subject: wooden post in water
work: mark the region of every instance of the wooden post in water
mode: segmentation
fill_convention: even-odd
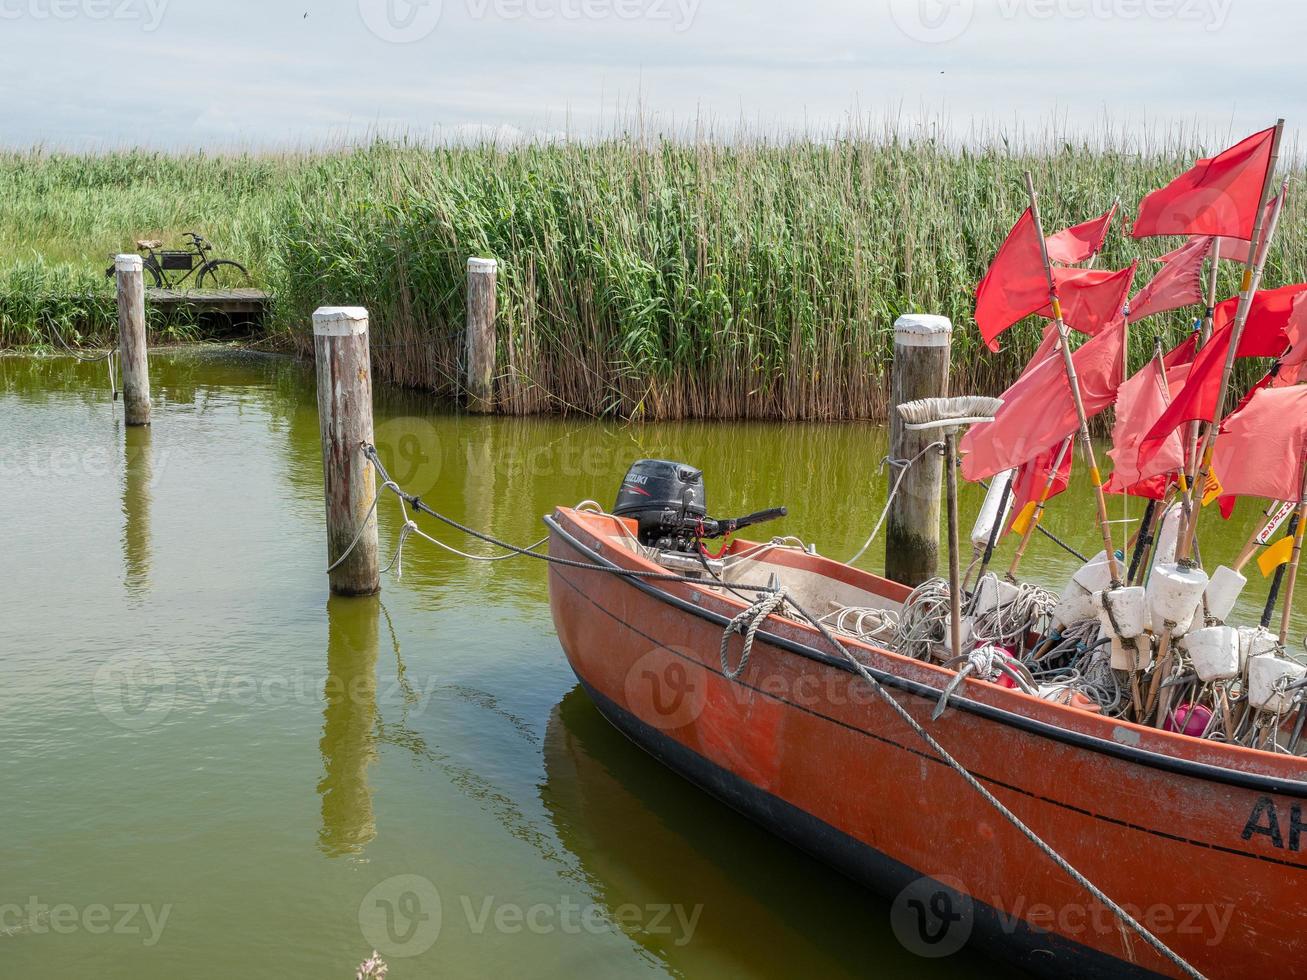
[[[115,259],[120,350],[125,422],[130,426],[150,425],[151,420],[150,392],[142,257],[134,254],[118,254]]]
[[[494,380],[496,360],[496,288],[497,262],[493,258],[468,258],[467,267],[466,361],[466,383],[469,412],[488,413],[494,411]]]
[[[372,392],[367,310],[355,307],[322,307],[313,314],[317,394],[324,473],[329,565],[337,565],[329,573],[331,593],[344,596],[372,595],[380,591],[377,520],[373,506],[376,493],[374,465],[363,455],[362,447],[373,443]],[[344,560],[340,560],[353,544],[353,549]]]
[[[890,423],[890,457],[895,463],[889,467],[889,489],[903,476],[889,511],[886,535],[886,577],[912,587],[936,576],[938,567],[941,500],[942,455],[933,450],[916,459],[936,438],[938,433],[907,431],[896,406],[923,398],[948,397],[952,326],[947,317],[931,315],[904,315],[895,324],[894,354],[891,374]],[[901,466],[916,458],[904,474]]]

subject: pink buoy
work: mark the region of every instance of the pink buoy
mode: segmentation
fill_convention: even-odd
[[[1195,706],[1187,703],[1179,706],[1171,716],[1166,719],[1164,730],[1172,732],[1179,732],[1190,736],[1201,737],[1206,730],[1212,718],[1212,711],[1206,707],[1201,705]]]

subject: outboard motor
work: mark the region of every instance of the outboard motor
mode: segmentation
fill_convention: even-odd
[[[639,542],[649,547],[692,554],[697,553],[699,539],[720,537],[744,527],[785,516],[788,511],[783,507],[766,510],[737,519],[723,520],[708,518],[702,471],[683,463],[663,460],[639,460],[632,465],[621,483],[613,515],[637,520]]]

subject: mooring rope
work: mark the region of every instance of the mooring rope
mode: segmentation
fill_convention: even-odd
[[[1061,870],[1162,956],[1193,980],[1205,980],[1203,974],[1172,950],[1157,936],[1074,867],[990,791],[938,742],[848,648],[836,638],[819,618],[810,613],[782,588],[732,583],[732,588],[765,594],[779,606],[784,601],[803,620],[812,625],[836,653],[848,661],[858,675],[917,736],[972,789]],[[518,555],[534,558],[552,564],[650,581],[681,582],[703,587],[704,580],[680,575],[594,564],[537,552],[501,541],[484,532],[477,531],[437,512],[421,501],[418,495],[405,494],[389,476],[381,462],[374,446],[364,444],[362,451],[378,470],[383,479],[381,490],[389,489],[415,509],[475,538]],[[775,612],[756,614],[748,630],[755,634],[763,621]]]
[[[876,538],[886,520],[903,480],[910,469],[928,453],[934,450],[943,448],[945,444],[941,442],[935,442],[925,447],[910,460],[901,460],[886,456],[882,461],[881,470],[887,465],[893,468],[898,468],[898,473],[881,514],[869,537],[855,555],[845,563],[851,565],[860,559]]]
[[[738,678],[748,664],[756,635],[763,622],[786,602],[788,595],[783,587],[772,593],[760,596],[754,603],[731,620],[723,632],[720,649],[720,661],[722,670],[725,676],[732,680]],[[733,669],[729,663],[728,649],[730,637],[737,632],[745,634],[740,662]]]

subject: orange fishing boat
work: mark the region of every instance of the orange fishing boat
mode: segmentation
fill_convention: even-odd
[[[720,662],[723,631],[755,598],[730,586],[779,584],[805,608],[898,609],[910,593],[906,587],[796,547],[734,540],[719,557],[720,578],[658,580],[669,569],[640,544],[638,520],[562,507],[547,518],[550,556],[582,564],[550,564],[550,604],[560,640],[577,677],[608,721],[664,764],[767,828],[918,914],[922,952],[967,940],[1042,976],[1181,976],[1180,970],[1080,887],[944,763],[810,623],[778,613],[761,624],[749,659],[737,676],[742,639],[731,637],[729,671]],[[1307,766],[1302,759],[1168,732],[1049,701],[974,676],[963,679],[938,721],[930,718],[956,671],[841,634],[840,641],[944,747],[1038,835],[1189,963],[1208,976],[1307,976],[1302,943],[1307,862],[1302,853]],[[644,579],[613,573],[618,570],[645,572]]]

